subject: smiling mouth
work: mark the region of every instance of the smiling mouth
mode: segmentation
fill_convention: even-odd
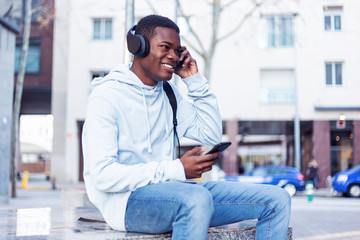
[[[174,67],[172,65],[164,63],[160,64],[167,68],[173,70],[174,70]]]

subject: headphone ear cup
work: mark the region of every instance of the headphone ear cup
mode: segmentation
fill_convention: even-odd
[[[137,53],[133,55],[144,58],[145,57],[149,54],[150,49],[150,45],[149,41],[145,36],[141,35],[134,35],[140,39],[140,48],[139,48]]]
[[[136,56],[141,57],[143,57],[142,58],[147,56],[150,50],[150,45],[148,40],[145,36],[138,34],[133,35],[132,31],[135,30],[136,25],[133,28],[128,31],[127,36],[127,45],[129,52]]]
[[[129,52],[135,55],[139,50],[141,46],[141,44],[140,39],[136,37],[136,36],[131,33],[131,29],[130,29],[127,34],[127,45]]]

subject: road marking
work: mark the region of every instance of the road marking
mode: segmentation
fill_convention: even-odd
[[[317,235],[309,237],[296,238],[296,240],[321,240],[332,239],[341,238],[355,236],[360,236],[360,231],[347,231],[349,232],[334,233],[321,235]]]

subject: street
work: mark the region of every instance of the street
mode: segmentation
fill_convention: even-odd
[[[306,196],[296,196],[292,198],[292,208],[290,226],[293,227],[293,237],[297,240],[318,240],[329,239],[333,240],[342,239],[351,240],[360,239],[360,198],[330,197],[317,197],[315,196],[312,202],[308,202]]]

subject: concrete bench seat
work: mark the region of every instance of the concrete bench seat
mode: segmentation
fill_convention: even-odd
[[[85,239],[89,240],[93,239],[100,240],[106,239],[127,240],[141,239],[162,240],[171,240],[171,233],[155,235],[138,233],[123,232],[112,230],[106,223],[98,222],[86,222],[77,220],[81,217],[89,219],[103,220],[99,211],[94,207],[88,207],[62,208],[58,207],[56,208],[28,208],[20,209],[0,210],[0,239],[69,239],[76,240]],[[223,228],[210,228],[208,236],[209,240],[253,240],[255,236],[255,227],[228,227],[224,226]],[[288,240],[292,240],[292,228],[288,229]]]
[[[80,232],[87,235],[91,239],[106,239],[129,240],[137,239],[166,240],[171,240],[171,233],[154,235],[150,234],[135,233],[114,231],[105,223],[77,221],[81,217],[88,219],[93,219],[103,221],[103,218],[100,212],[92,205],[87,196],[85,188],[69,188],[67,189],[62,189],[61,197],[62,199],[62,205],[64,209],[74,209],[75,213],[72,217],[72,222],[76,224],[73,228],[74,232]],[[251,240],[255,239],[256,228],[255,230],[256,219],[248,222],[245,221],[235,224],[209,229],[208,238],[210,240]],[[292,240],[292,228],[289,227],[288,232],[288,240]]]
[[[256,232],[255,227],[249,227],[247,228],[230,228],[226,229],[216,228],[211,228],[209,229],[208,238],[210,240],[254,240],[255,238],[255,234]],[[158,235],[146,235],[130,236],[123,238],[124,240],[131,239],[139,239],[164,240],[171,240],[171,234],[162,234]],[[292,230],[293,229],[289,228],[288,233],[288,240],[292,240]]]

